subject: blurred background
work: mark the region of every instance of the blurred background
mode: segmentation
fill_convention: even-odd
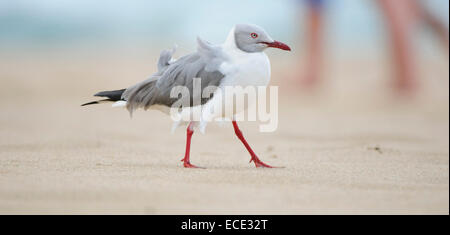
[[[66,75],[58,78],[58,82],[74,83],[74,79],[66,78],[71,74],[86,71],[88,65],[100,74],[79,77],[75,83],[81,85],[80,80],[93,81],[107,77],[111,85],[126,86],[142,79],[155,71],[155,58],[161,49],[179,45],[179,56],[195,50],[195,37],[200,36],[214,43],[222,43],[233,24],[241,22],[251,22],[262,26],[274,37],[291,45],[294,52],[288,55],[270,50],[274,67],[274,83],[286,88],[291,87],[297,91],[318,93],[324,91],[344,95],[350,91],[367,95],[367,90],[377,93],[394,87],[398,92],[430,95],[427,91],[445,101],[448,97],[448,91],[438,90],[448,85],[448,0],[402,0],[397,3],[384,0],[371,0],[355,1],[351,0],[329,1],[325,0],[241,1],[227,1],[211,2],[199,0],[189,1],[102,1],[46,0],[36,1],[20,0],[15,1],[0,1],[0,45],[4,75],[2,80],[18,80],[10,74],[18,71],[7,63],[19,60],[23,63],[20,72],[31,72],[34,76],[21,76],[20,81],[35,82],[50,79],[54,76],[25,66],[29,63],[44,70],[50,67],[54,71],[72,68]],[[108,63],[131,63],[111,67]],[[20,89],[31,89],[35,87],[24,84]],[[141,63],[145,63],[146,67],[136,67]]]
[[[131,169],[138,174],[161,164],[169,172],[178,170],[178,158],[183,152],[184,134],[169,135],[170,120],[159,112],[137,113],[131,122],[128,113],[122,110],[111,110],[108,104],[80,109],[79,104],[89,101],[97,91],[124,88],[143,80],[156,71],[156,62],[161,50],[178,45],[177,57],[195,51],[197,35],[213,43],[222,43],[235,23],[252,23],[262,26],[272,37],[289,45],[293,53],[276,50],[266,50],[272,62],[272,85],[279,86],[279,127],[278,132],[260,135],[255,124],[246,123],[248,136],[273,165],[285,165],[289,162],[288,175],[271,175],[273,182],[279,178],[294,184],[302,181],[299,176],[312,184],[308,195],[299,201],[291,192],[304,193],[293,188],[268,193],[292,196],[272,208],[262,199],[257,204],[233,201],[234,191],[221,191],[210,197],[210,204],[219,211],[225,200],[233,208],[247,212],[258,205],[267,212],[277,208],[282,212],[302,208],[314,210],[357,208],[426,212],[448,212],[449,71],[448,50],[449,0],[227,0],[219,1],[197,0],[0,0],[0,211],[13,212],[29,209],[66,212],[76,208],[116,208],[141,210],[139,203],[130,203],[130,198],[143,203],[151,203],[135,195],[152,196],[154,204],[146,206],[147,213],[170,208],[211,209],[205,205],[191,208],[166,188],[177,185],[169,176],[163,187],[142,187],[153,182],[129,177],[122,169]],[[212,137],[196,136],[192,146],[202,143],[206,150],[193,149],[194,161],[200,165],[231,164],[245,159],[240,145],[234,141],[227,131],[211,131]],[[377,199],[366,186],[379,181],[378,175],[386,176],[379,182],[385,186]],[[338,185],[357,187],[316,196],[325,191],[313,191],[325,185],[332,188]],[[220,178],[210,183],[208,192],[214,192],[214,185],[227,180]],[[239,196],[247,197],[248,187],[244,181]],[[233,153],[219,161],[211,155]],[[236,180],[251,179],[240,172],[235,174]],[[121,178],[125,181],[112,186],[107,181]],[[374,161],[372,149],[383,153]],[[47,196],[56,191],[60,192],[50,202]],[[404,197],[398,197],[398,185],[403,185],[402,192]],[[223,139],[222,145],[215,144],[214,139]],[[105,189],[108,193],[92,190],[92,188]],[[100,198],[108,201],[103,204],[95,201]],[[190,195],[189,188],[182,188],[185,194]],[[190,198],[195,202],[197,198],[193,193]],[[123,194],[126,190],[137,194]],[[355,168],[354,162],[363,163]],[[141,163],[148,168],[138,168]]]

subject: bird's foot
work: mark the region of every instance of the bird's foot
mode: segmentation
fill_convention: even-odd
[[[277,167],[271,166],[263,162],[256,157],[252,157],[250,161],[251,164],[252,160],[255,164],[256,168],[283,168],[281,167]]]
[[[182,165],[186,168],[196,168],[205,169],[203,167],[199,167],[188,162],[186,163],[185,163]]]
[[[180,160],[184,162],[183,164],[184,168],[193,168],[206,169],[203,167],[201,167],[194,165],[187,161],[184,161],[184,159]]]

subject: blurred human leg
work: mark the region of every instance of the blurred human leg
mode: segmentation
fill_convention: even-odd
[[[433,33],[437,36],[442,46],[446,53],[450,52],[449,51],[449,32],[443,21],[441,20],[432,12],[424,5],[419,1],[415,1],[417,4],[418,13],[421,19],[422,20],[423,20],[425,24],[431,28]]]
[[[402,91],[410,91],[414,88],[416,83],[415,69],[415,59],[411,43],[411,33],[413,25],[417,15],[417,10],[414,1],[410,0],[377,0],[385,17],[390,36],[392,54],[395,73],[395,88]]]
[[[322,62],[323,54],[323,15],[323,0],[307,0],[308,5],[306,34],[306,65],[305,72],[301,78],[301,82],[303,86],[310,87],[317,85],[320,79],[320,74]]]

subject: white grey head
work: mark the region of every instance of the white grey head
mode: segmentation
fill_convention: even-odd
[[[272,47],[290,51],[291,50],[286,44],[273,40],[265,31],[265,30],[258,26],[250,24],[237,24],[234,29],[234,37],[236,45],[240,50],[250,53],[261,52],[267,48]]]

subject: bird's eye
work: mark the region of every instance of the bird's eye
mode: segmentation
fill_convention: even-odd
[[[258,37],[258,34],[256,33],[251,33],[251,37],[255,39],[256,38]]]

